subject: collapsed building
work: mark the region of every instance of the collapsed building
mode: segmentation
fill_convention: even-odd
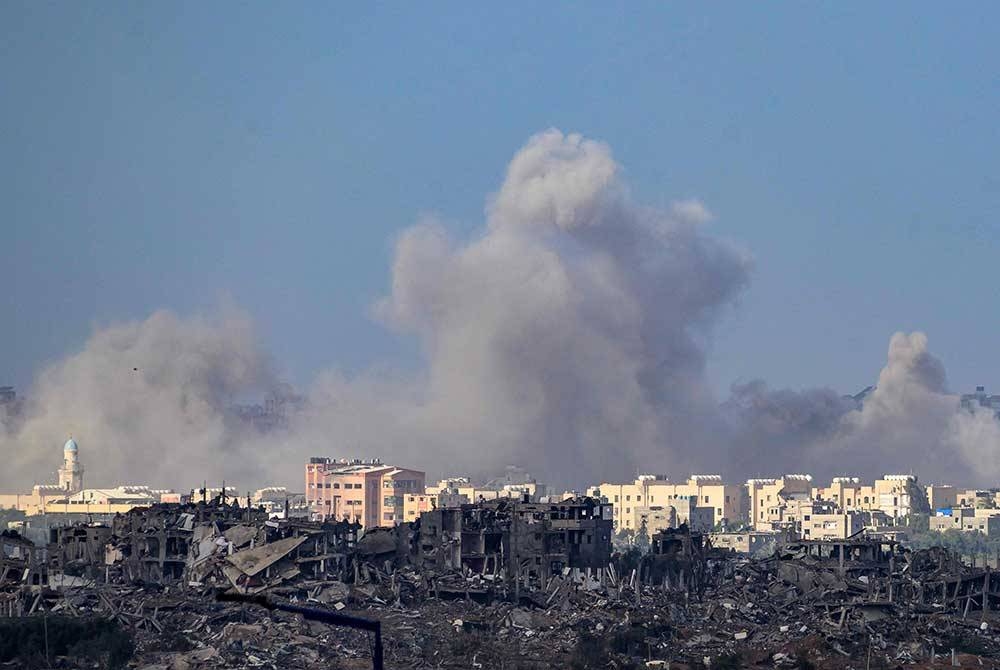
[[[596,667],[663,667],[676,660],[681,667],[720,667],[737,657],[753,667],[845,667],[848,659],[869,656],[874,667],[936,659],[971,645],[1000,659],[1000,572],[969,566],[943,548],[913,552],[890,540],[858,538],[832,541],[788,541],[767,557],[748,557],[714,545],[711,536],[684,527],[653,533],[648,554],[610,552],[610,518],[600,501],[585,498],[549,504],[499,500],[424,513],[418,522],[361,532],[357,524],[265,519],[247,510],[216,504],[141,510],[115,526],[130,531],[107,542],[106,584],[97,579],[75,588],[42,589],[21,582],[16,591],[0,589],[0,613],[88,612],[116,619],[140,636],[144,663],[169,667],[326,667],[332,657],[361,658],[370,652],[365,640],[214,600],[224,589],[379,619],[387,634],[389,661],[401,667],[468,668],[470,660],[484,668],[507,667],[514,657],[525,667],[568,667],[583,649],[594,650]],[[71,566],[94,559],[102,529],[76,529],[53,536],[49,565]],[[169,562],[159,548],[172,538],[185,541],[187,552],[180,579]],[[157,539],[156,550],[145,555],[146,577],[129,576],[134,555],[142,556],[143,534]],[[185,637],[194,647],[163,648],[160,656],[151,653],[158,641]],[[31,563],[18,552],[19,568]],[[24,547],[23,538],[7,543]]]
[[[345,574],[360,528],[360,524],[348,522],[312,522],[296,518],[270,519],[264,510],[215,502],[180,505],[160,504],[135,510],[114,519],[105,556],[109,581],[127,581],[140,580],[163,583],[179,582],[192,586],[211,585],[230,586],[243,593],[256,593],[301,575],[313,578],[338,578]]]
[[[598,573],[608,565],[611,557],[612,518],[611,506],[592,498],[578,498],[558,502],[542,503],[501,499],[424,512],[420,517],[418,566],[440,570],[457,570],[512,578],[519,583],[539,583],[544,589],[550,577],[567,572]]]
[[[725,551],[713,550],[711,542],[706,534],[690,531],[685,524],[679,528],[662,530],[653,534],[649,552],[640,563],[638,576],[642,584],[657,586],[667,590],[673,589],[701,595],[708,585],[709,567],[709,557],[724,558]]]
[[[106,546],[112,539],[112,527],[102,524],[74,524],[74,525],[51,528],[49,532],[49,542],[47,546],[47,569],[50,574],[57,574],[94,579],[99,578],[105,571]]]
[[[39,564],[39,550],[34,544],[13,530],[0,531],[0,587],[22,585],[42,585],[46,583],[46,574]]]

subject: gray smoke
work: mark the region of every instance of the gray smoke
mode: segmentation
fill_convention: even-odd
[[[687,465],[686,449],[701,416],[713,413],[713,401],[705,386],[703,339],[718,314],[747,284],[749,261],[745,253],[703,231],[709,214],[698,202],[683,203],[666,212],[639,207],[628,196],[607,145],[550,130],[534,137],[512,160],[504,183],[489,205],[484,234],[466,244],[453,242],[442,227],[428,222],[407,231],[398,242],[391,293],[379,306],[379,312],[391,325],[420,337],[428,361],[427,384],[419,414],[421,432],[431,440],[425,453],[435,453],[435,442],[444,441],[450,462],[497,468],[507,463],[525,464],[543,476],[577,483],[596,476],[631,477],[642,464],[654,462],[669,470]]]
[[[228,478],[246,487],[274,483],[300,486],[303,460],[312,455],[377,457],[427,469],[429,475],[494,473],[507,464],[518,464],[551,481],[579,486],[600,479],[630,478],[641,468],[681,477],[694,470],[713,470],[734,478],[789,470],[870,475],[932,466],[944,476],[993,475],[992,466],[979,462],[1000,444],[1000,427],[991,414],[962,412],[946,388],[943,366],[928,353],[924,335],[894,335],[878,387],[860,410],[831,390],[771,391],[761,382],[739,385],[721,405],[704,380],[706,343],[716,320],[747,286],[751,263],[747,253],[706,231],[712,217],[701,203],[688,200],[662,211],[634,204],[607,145],[550,129],[534,137],[513,157],[499,191],[489,199],[483,228],[471,240],[456,240],[437,222],[428,219],[403,232],[397,242],[390,291],[373,310],[386,325],[419,339],[425,363],[418,375],[379,368],[354,377],[324,371],[307,390],[309,402],[285,430],[261,436],[234,419],[226,409],[233,400],[271,388],[276,380],[247,319],[231,309],[214,318],[184,318],[161,311],[142,321],[97,330],[82,350],[44,371],[30,390],[24,420],[0,436],[1,483],[7,488],[50,477],[67,431],[80,437],[90,484],[135,481],[181,487]]]
[[[25,488],[33,482],[51,483],[62,456],[60,447],[70,432],[79,439],[84,449],[85,483],[98,486],[119,483],[184,484],[192,486],[206,475],[255,476],[255,448],[241,441],[240,426],[230,420],[225,408],[235,395],[265,388],[272,383],[267,359],[258,348],[249,318],[230,308],[223,308],[218,316],[182,319],[166,311],[158,311],[144,321],[113,325],[96,330],[81,351],[42,371],[28,395],[23,419],[0,436],[0,450],[5,462],[0,479],[8,491],[13,487]]]
[[[948,392],[944,365],[929,352],[925,333],[894,333],[889,344],[887,363],[879,375],[877,385],[860,408],[829,390],[791,391],[771,391],[761,382],[734,388],[729,406],[733,435],[744,456],[742,463],[784,463],[783,469],[805,470],[821,478],[837,475],[861,475],[869,478],[888,473],[916,473],[926,480],[973,485],[995,482],[999,471],[995,456],[1000,450],[1000,424],[992,410],[975,408],[971,411],[961,408],[960,397]],[[761,474],[776,474],[772,464],[769,472],[751,471]]]

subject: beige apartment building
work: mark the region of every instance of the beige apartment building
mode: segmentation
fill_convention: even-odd
[[[948,485],[929,485],[924,488],[932,515],[934,510],[943,509],[949,509],[958,506],[958,491],[954,486]]]
[[[401,521],[410,522],[416,521],[420,516],[424,512],[430,511],[436,507],[437,496],[426,493],[422,494],[416,493],[404,495],[403,514]]]
[[[929,530],[940,532],[952,529],[967,532],[979,532],[990,538],[1000,537],[1000,509],[994,509],[967,507],[956,507],[951,509],[949,514],[939,514],[929,518]]]
[[[411,494],[424,494],[425,474],[419,471],[387,465],[376,459],[368,460],[340,460],[313,456],[305,467],[305,491],[306,499],[317,519],[344,519],[358,522],[365,528],[394,525],[405,520],[405,497]]]
[[[822,513],[850,514],[859,513],[858,518],[893,524],[915,512],[926,513],[930,510],[927,498],[932,493],[919,486],[917,476],[908,474],[886,475],[870,484],[864,484],[858,477],[835,477],[827,487],[813,487],[811,475],[798,474],[772,479],[750,479],[747,483],[751,522],[755,530],[766,531],[797,524],[806,512],[811,515]],[[946,487],[936,487],[935,494],[942,500],[950,500]],[[833,507],[821,509],[808,509],[813,503],[822,503]],[[849,531],[851,526],[847,524],[845,532]]]
[[[812,476],[807,474],[787,474],[777,478],[763,478],[749,479],[746,483],[750,523],[755,531],[771,531],[781,527],[785,516],[785,506],[790,502],[797,500],[807,500],[811,498]]]
[[[993,490],[983,490],[969,489],[967,490],[956,490],[954,506],[962,507],[966,506],[980,508],[993,508],[1000,507],[1000,492]]]
[[[802,539],[817,540],[826,540],[847,539],[861,532],[864,528],[863,515],[859,512],[824,512],[819,514],[803,515],[799,523],[799,535]]]
[[[437,507],[452,507],[463,504],[475,503],[481,500],[493,500],[501,498],[513,498],[520,499],[527,495],[531,501],[537,501],[546,494],[547,489],[546,485],[535,481],[503,483],[491,488],[474,486],[469,477],[459,476],[442,479],[437,484],[428,486],[426,490],[427,494],[436,497]]]
[[[672,482],[663,475],[641,474],[633,483],[602,483],[587,489],[587,496],[596,497],[613,504],[615,528],[637,530],[646,516],[648,532],[659,530],[650,523],[662,523],[671,518],[676,526],[686,523],[694,529],[709,530],[722,521],[733,523],[741,521],[745,513],[744,491],[742,486],[724,483],[720,475],[693,475],[681,483]],[[668,511],[673,507],[673,517]]]

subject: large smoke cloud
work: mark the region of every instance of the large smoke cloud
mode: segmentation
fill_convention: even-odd
[[[140,322],[113,325],[96,331],[81,351],[42,371],[29,394],[24,420],[0,440],[5,465],[1,479],[9,487],[37,480],[52,481],[67,433],[74,433],[84,446],[85,482],[106,485],[112,483],[183,483],[191,485],[202,480],[202,474],[220,475],[228,471],[231,477],[256,475],[254,464],[247,461],[238,423],[231,420],[225,409],[237,394],[265,388],[272,383],[266,358],[258,348],[249,319],[232,308],[223,308],[216,317],[183,319],[163,310]]]
[[[849,471],[868,475],[933,465],[937,473],[966,477],[996,473],[978,467],[984,451],[1000,445],[1000,429],[992,414],[962,412],[946,388],[944,372],[921,334],[894,336],[877,388],[860,410],[832,390],[771,391],[761,382],[739,385],[721,405],[704,382],[705,348],[713,323],[747,286],[751,262],[746,252],[706,232],[711,216],[701,203],[689,199],[660,212],[632,202],[607,145],[553,130],[535,136],[513,157],[501,188],[488,202],[485,226],[471,241],[453,240],[442,226],[429,219],[405,231],[397,242],[390,293],[374,307],[386,325],[419,338],[426,364],[417,376],[376,369],[353,379],[331,372],[320,374],[308,392],[309,404],[284,431],[260,436],[233,420],[225,409],[234,398],[273,386],[273,375],[245,317],[230,311],[217,318],[181,318],[162,311],[144,321],[97,330],[83,350],[41,373],[23,421],[0,438],[0,451],[11,459],[0,480],[7,487],[44,477],[67,430],[80,435],[92,483],[134,480],[177,486],[227,478],[248,486],[277,482],[298,486],[303,460],[311,455],[377,456],[428,469],[429,474],[486,473],[515,462],[552,481],[575,485],[599,479],[632,477],[640,468],[682,477],[690,471],[712,469],[733,477],[795,469],[823,475]]]
[[[962,409],[959,396],[948,393],[944,365],[929,352],[925,333],[894,333],[889,344],[887,365],[881,370],[876,387],[858,409],[853,401],[825,389],[802,392],[770,391],[760,382],[735,388],[728,408],[735,411],[734,437],[744,446],[743,455],[765,457],[768,464],[780,463],[786,469],[801,469],[819,476],[857,474],[869,477],[885,473],[917,473],[930,480],[976,485],[994,482],[1000,471],[995,456],[1000,450],[1000,423],[992,410],[977,407]]]

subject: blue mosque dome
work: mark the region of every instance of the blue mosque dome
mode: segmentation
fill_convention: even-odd
[[[78,453],[78,445],[71,436],[64,446],[64,452]]]

